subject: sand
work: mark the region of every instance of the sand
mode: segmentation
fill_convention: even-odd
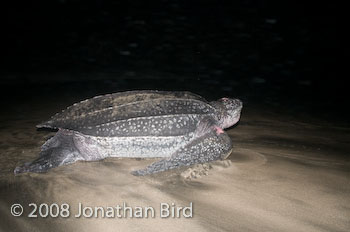
[[[16,165],[34,159],[37,155],[41,144],[52,134],[44,131],[36,131],[34,126],[56,110],[49,106],[44,112],[37,110],[45,106],[32,104],[21,108],[21,114],[14,109],[1,115],[0,174],[0,231],[308,231],[350,231],[350,195],[349,128],[321,121],[296,118],[280,112],[276,113],[267,108],[259,109],[249,106],[244,109],[241,122],[234,128],[227,130],[234,143],[234,151],[228,158],[231,162],[222,163],[218,162],[204,167],[195,167],[190,170],[202,170],[202,175],[195,178],[187,178],[188,168],[180,169],[143,177],[137,177],[130,174],[132,170],[144,167],[155,160],[149,159],[142,160],[132,159],[108,159],[97,162],[81,162],[57,168],[45,174],[28,174],[13,176],[13,170]],[[107,208],[125,204],[132,207],[154,207],[155,216],[146,218],[126,217],[117,218],[93,217],[77,217],[79,202],[84,206]],[[70,204],[70,217],[27,218],[32,209],[30,203],[51,205],[55,203],[60,206],[65,203]],[[160,203],[174,204],[178,207],[189,207],[192,202],[192,217],[175,217],[161,218],[160,211]],[[19,217],[11,216],[10,209],[13,203],[20,203],[24,209],[23,215]]]

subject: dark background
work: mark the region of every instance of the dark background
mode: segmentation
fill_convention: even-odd
[[[305,113],[329,121],[348,122],[348,115],[346,111],[346,86],[339,74],[339,60],[343,52],[338,39],[337,4],[331,2],[314,4],[308,1],[301,3],[293,1],[251,1],[247,0],[235,1],[204,0],[200,1],[179,0],[145,1],[141,0],[123,1],[46,0],[32,2],[12,1],[3,7],[2,48],[2,57],[0,74],[1,94],[5,104],[14,104],[18,101],[36,96],[56,95],[59,102],[61,95],[80,94],[81,98],[90,97],[97,94],[136,89],[187,90],[201,94],[210,99],[226,96],[242,98],[246,106],[253,105],[262,107],[270,106],[291,114]]]

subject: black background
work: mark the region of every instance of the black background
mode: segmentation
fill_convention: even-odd
[[[34,96],[57,95],[58,102],[61,95],[73,93],[85,96],[135,89],[190,90],[211,98],[226,96],[241,98],[247,104],[253,103],[261,106],[270,105],[295,114],[303,112],[331,121],[347,121],[346,100],[347,87],[338,69],[343,50],[339,41],[336,3],[281,1],[212,1],[208,0],[198,1],[165,0],[159,1],[116,1],[48,0],[31,2],[12,1],[3,7],[2,32],[1,91],[5,104],[15,104],[18,100]]]

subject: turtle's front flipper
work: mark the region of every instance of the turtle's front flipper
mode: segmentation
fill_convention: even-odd
[[[91,145],[92,141],[88,138],[79,133],[71,131],[65,130],[59,130],[54,137],[50,139],[41,147],[41,151],[38,158],[32,162],[26,163],[24,165],[16,167],[14,171],[15,174],[18,174],[26,172],[45,172],[52,168],[68,164],[73,163],[79,160],[96,160],[101,158],[99,151],[95,148],[98,146],[85,146],[87,145]]]
[[[197,130],[197,135],[195,139],[190,143],[177,151],[168,158],[158,161],[141,170],[133,171],[132,174],[139,176],[163,171],[176,168],[182,166],[187,166],[195,164],[204,163],[220,159],[224,159],[231,153],[232,149],[232,143],[230,137],[220,128],[215,125],[209,120],[205,120],[200,123]]]

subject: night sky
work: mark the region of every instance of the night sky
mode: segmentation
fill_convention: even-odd
[[[261,105],[270,104],[295,113],[304,112],[329,120],[347,120],[344,107],[346,88],[339,75],[338,62],[342,52],[338,41],[336,11],[336,3],[296,3],[292,1],[182,1],[171,0],[153,1],[110,1],[53,0],[29,2],[12,1],[5,7],[2,47],[1,77],[2,94],[10,94],[15,98],[51,93],[58,95],[71,92],[88,91],[88,95],[136,89],[189,90],[214,98],[224,96],[237,96],[248,102],[255,102]]]

